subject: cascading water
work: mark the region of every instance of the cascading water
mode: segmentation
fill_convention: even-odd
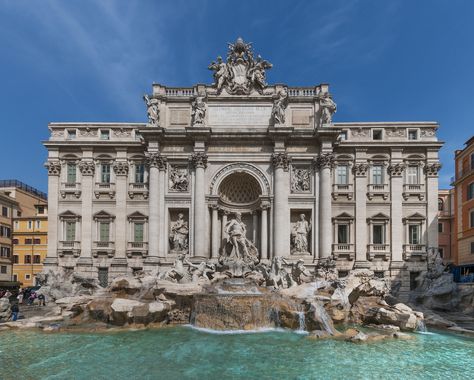
[[[298,311],[297,313],[298,317],[299,327],[298,326],[298,331],[305,331],[306,329],[305,317],[305,313],[302,311]]]
[[[428,333],[428,329],[427,329],[426,325],[423,320],[418,320],[417,323],[416,331],[420,333]]]
[[[319,322],[320,326],[323,330],[324,331],[328,332],[330,335],[334,335],[336,331],[335,330],[333,326],[331,318],[329,316],[323,306],[318,302],[312,302],[311,305],[310,312],[314,313],[313,314],[313,318],[314,320]]]

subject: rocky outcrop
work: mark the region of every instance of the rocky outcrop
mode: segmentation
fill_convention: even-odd
[[[0,298],[0,322],[8,321],[11,315],[10,304],[9,299],[7,298]]]

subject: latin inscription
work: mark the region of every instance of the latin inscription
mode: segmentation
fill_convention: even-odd
[[[220,126],[218,125],[227,126],[268,126],[270,121],[271,111],[271,106],[222,106],[214,107],[210,106],[208,111],[209,113],[209,125]]]

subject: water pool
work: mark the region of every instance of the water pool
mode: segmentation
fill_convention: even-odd
[[[27,379],[233,379],[404,379],[469,379],[474,371],[474,339],[445,334],[417,334],[416,340],[406,341],[395,340],[369,344],[355,344],[346,342],[326,340],[321,341],[308,339],[305,335],[282,331],[241,334],[212,334],[186,327],[177,327],[164,329],[105,333],[56,333],[52,334],[30,331],[0,333],[0,378],[20,380]]]

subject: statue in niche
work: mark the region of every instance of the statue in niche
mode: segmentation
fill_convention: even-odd
[[[204,123],[204,119],[206,111],[206,105],[204,101],[204,97],[200,96],[198,96],[193,102],[192,104],[191,121],[192,126],[202,126]]]
[[[159,118],[159,100],[157,99],[150,99],[146,93],[143,97],[145,101],[147,108],[148,121],[150,125],[154,126],[158,126]]]
[[[321,125],[326,124],[331,124],[332,122],[332,118],[333,114],[337,111],[337,105],[332,99],[329,93],[325,93],[320,97],[321,117]]]
[[[308,192],[310,191],[310,172],[308,169],[298,168],[292,168],[291,186],[291,190],[293,193]]]
[[[279,91],[278,97],[274,102],[271,114],[272,119],[274,124],[280,124],[280,125],[285,123],[285,110],[287,106],[288,95],[286,91],[284,90],[280,90],[282,91]]]
[[[213,77],[214,77],[214,84],[216,87],[219,94],[222,89],[223,85],[226,83],[229,78],[229,73],[228,69],[227,64],[222,61],[222,57],[218,55],[217,60],[217,62],[213,61],[209,66],[208,69],[214,71]]]
[[[181,168],[172,166],[170,170],[169,177],[169,189],[175,191],[183,192],[188,191],[189,181],[187,168]]]
[[[311,224],[306,219],[305,214],[300,214],[299,217],[300,218],[297,222],[293,224],[293,227],[291,233],[291,254],[309,254],[308,243],[308,237],[311,230]]]
[[[184,218],[184,213],[178,213],[178,219],[171,225],[170,242],[173,251],[178,252],[188,252],[188,243],[189,229],[188,222]]]

